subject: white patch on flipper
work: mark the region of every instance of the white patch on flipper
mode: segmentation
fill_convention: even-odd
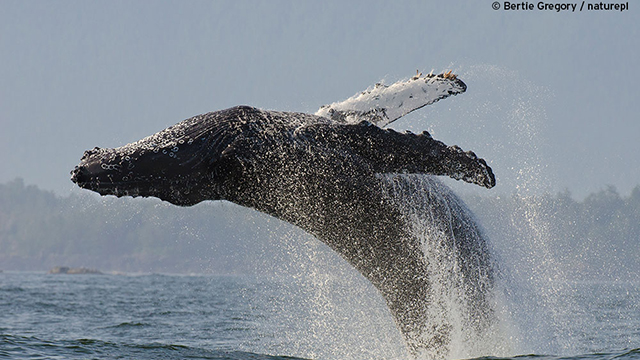
[[[377,84],[373,87],[344,101],[323,106],[314,114],[320,116],[344,123],[350,124],[368,121],[378,126],[382,127],[415,110],[449,96],[461,93],[466,90],[466,85],[450,73],[437,75],[429,74],[425,76],[415,76],[407,80],[400,81],[388,86],[381,84]]]

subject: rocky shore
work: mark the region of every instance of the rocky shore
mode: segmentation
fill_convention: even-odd
[[[82,267],[76,268],[72,268],[64,266],[57,266],[53,268],[47,273],[52,274],[101,274],[103,273],[98,270],[89,268]]]

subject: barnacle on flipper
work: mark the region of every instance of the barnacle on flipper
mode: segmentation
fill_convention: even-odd
[[[456,76],[458,75],[452,74],[452,70],[451,70],[441,75],[446,79],[449,79],[454,80],[458,77]]]
[[[434,75],[433,70],[429,73],[425,75],[424,75],[418,70],[416,70],[416,74],[410,79],[413,80],[417,80],[424,76],[426,78],[430,78],[436,76],[441,78],[454,80],[457,79],[457,75],[452,73],[452,70],[449,71],[438,75]]]

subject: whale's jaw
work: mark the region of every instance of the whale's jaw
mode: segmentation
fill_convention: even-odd
[[[71,172],[71,181],[75,183],[80,187],[105,195],[141,197],[156,197],[180,206],[189,206],[194,205],[204,200],[216,200],[221,199],[218,183],[219,172],[210,169],[222,170],[221,164],[209,164],[206,160],[197,162],[183,161],[193,149],[183,147],[181,157],[175,155],[167,156],[167,149],[161,149],[149,152],[139,149],[132,149],[129,145],[124,147],[104,149],[96,148],[86,151],[80,162]]]

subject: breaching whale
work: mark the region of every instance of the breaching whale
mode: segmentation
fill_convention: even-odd
[[[450,73],[418,75],[388,86],[379,84],[344,101],[321,107],[316,114],[270,111],[244,106],[198,115],[136,142],[116,148],[95,148],[86,152],[71,174],[73,183],[102,195],[156,197],[179,206],[190,206],[206,200],[225,200],[260,211],[300,227],[325,243],[350,263],[381,292],[412,353],[425,353],[440,357],[447,353],[453,327],[446,318],[432,316],[445,300],[437,294],[446,282],[459,290],[452,296],[464,298],[463,311],[467,326],[481,332],[486,330],[491,316],[489,293],[494,275],[492,261],[482,232],[462,202],[432,175],[443,175],[489,188],[495,186],[495,178],[489,166],[474,154],[435,140],[427,133],[401,133],[382,127],[410,112],[449,96],[467,91],[465,83]],[[426,234],[415,228],[417,222],[426,223],[429,229]],[[451,276],[434,276],[434,269],[447,269]]]

